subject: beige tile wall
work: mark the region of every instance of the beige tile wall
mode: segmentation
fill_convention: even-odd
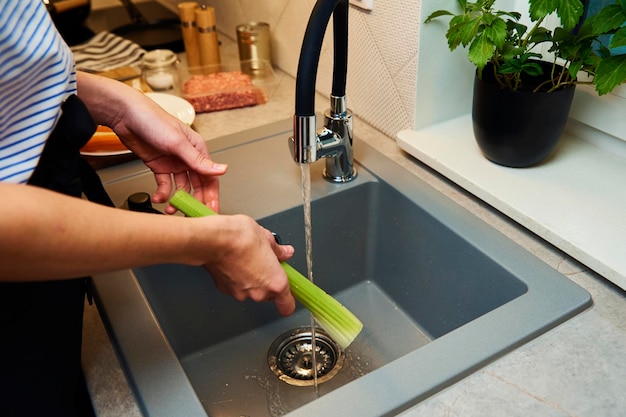
[[[354,7],[350,8],[349,35],[349,67],[347,93],[349,106],[353,112],[380,130],[393,137],[398,130],[413,127],[417,65],[417,54],[420,0],[376,0],[373,12],[364,12]],[[270,24],[272,31],[273,60],[275,65],[295,77],[301,43],[309,16],[316,0],[198,0],[202,4],[215,7],[217,15],[218,29],[226,36],[236,38],[235,28],[238,24],[250,21],[264,21]],[[318,71],[317,88],[322,94],[330,94],[332,74],[332,38],[327,34]],[[175,7],[179,0],[160,0]]]

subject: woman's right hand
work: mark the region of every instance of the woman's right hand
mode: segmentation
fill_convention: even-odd
[[[294,248],[289,245],[279,245],[270,231],[264,228],[251,218],[243,215],[221,215],[195,219],[194,220],[219,223],[217,235],[213,235],[216,241],[210,244],[213,248],[208,261],[203,265],[212,275],[218,289],[240,301],[250,298],[255,301],[273,301],[280,314],[284,316],[292,314],[295,309],[295,299],[291,293],[286,274],[279,262],[289,259],[294,254]]]

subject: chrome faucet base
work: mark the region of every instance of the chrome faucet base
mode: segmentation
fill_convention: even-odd
[[[326,180],[335,183],[343,183],[348,182],[356,178],[357,172],[354,167],[352,142],[353,144],[353,132],[352,115],[346,106],[346,96],[338,97],[331,95],[331,107],[324,114],[325,121],[324,125],[326,129],[332,132],[339,140],[331,145],[324,144],[325,152],[327,156],[325,169],[323,175]]]
[[[351,173],[345,175],[337,176],[330,174],[328,170],[324,168],[323,174],[323,178],[328,181],[334,183],[340,184],[341,183],[346,183],[351,181],[355,179],[358,175],[357,170],[353,168]]]
[[[294,134],[290,139],[289,144],[292,157],[296,163],[312,163],[322,158],[326,158],[326,166],[323,175],[327,181],[335,183],[343,183],[351,181],[357,177],[357,172],[354,166],[352,144],[353,140],[352,115],[345,105],[345,96],[341,97],[331,96],[331,108],[324,113],[324,127],[318,131],[315,130],[316,122],[316,116],[294,116]]]

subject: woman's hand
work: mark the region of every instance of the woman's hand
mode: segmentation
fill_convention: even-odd
[[[153,101],[145,97],[146,102],[140,104],[141,114],[127,114],[125,119],[116,126],[112,126],[124,144],[138,156],[154,173],[157,184],[157,189],[153,196],[153,202],[158,203],[166,202],[173,191],[181,188],[189,192],[193,190],[194,196],[215,210],[219,212],[219,192],[218,177],[226,172],[227,165],[213,163],[211,159],[204,139],[189,127],[165,112]],[[171,214],[176,211],[172,206],[165,210]]]
[[[158,188],[152,197],[155,204],[167,201],[173,190],[182,188],[189,192],[193,189],[194,196],[215,210],[219,212],[219,188],[218,177],[226,172],[227,166],[215,163],[211,160],[204,139],[196,132],[176,118],[172,116],[144,94],[122,83],[90,74],[77,72],[78,93],[87,106],[95,121],[113,129],[127,147],[142,160],[154,173]],[[165,210],[172,215],[176,210],[169,206]]]
[[[295,301],[291,293],[286,274],[279,262],[289,259],[294,253],[293,247],[289,245],[279,245],[275,240],[271,232],[261,226],[251,218],[243,215],[228,216],[224,215],[201,218],[196,220],[210,222],[219,222],[219,236],[214,236],[218,250],[210,254],[210,260],[205,264],[205,268],[211,273],[219,290],[234,297],[240,301],[250,298],[255,301],[273,301],[280,314],[286,316],[291,314],[295,309]]]

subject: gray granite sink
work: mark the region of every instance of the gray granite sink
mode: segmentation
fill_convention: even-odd
[[[178,265],[162,265],[94,277],[98,305],[143,412],[150,416],[331,415],[392,416],[580,312],[592,303],[589,294],[468,212],[405,171],[371,147],[358,141],[358,127],[355,148],[359,176],[353,183],[337,185],[321,180],[322,163],[313,165],[312,204],[315,282],[342,302],[364,322],[364,331],[347,350],[344,367],[336,376],[319,386],[319,397],[312,387],[287,386],[270,371],[266,360],[271,343],[285,331],[310,324],[308,312],[301,308],[290,318],[280,318],[271,304],[240,303],[218,292],[205,269]],[[230,164],[229,172],[221,183],[221,209],[222,213],[247,213],[297,248],[291,265],[305,272],[303,216],[299,168],[291,161],[287,145],[290,125],[288,121],[210,142],[215,160]],[[153,190],[151,174],[142,172],[109,182],[106,186],[115,202],[121,206],[129,193]]]

